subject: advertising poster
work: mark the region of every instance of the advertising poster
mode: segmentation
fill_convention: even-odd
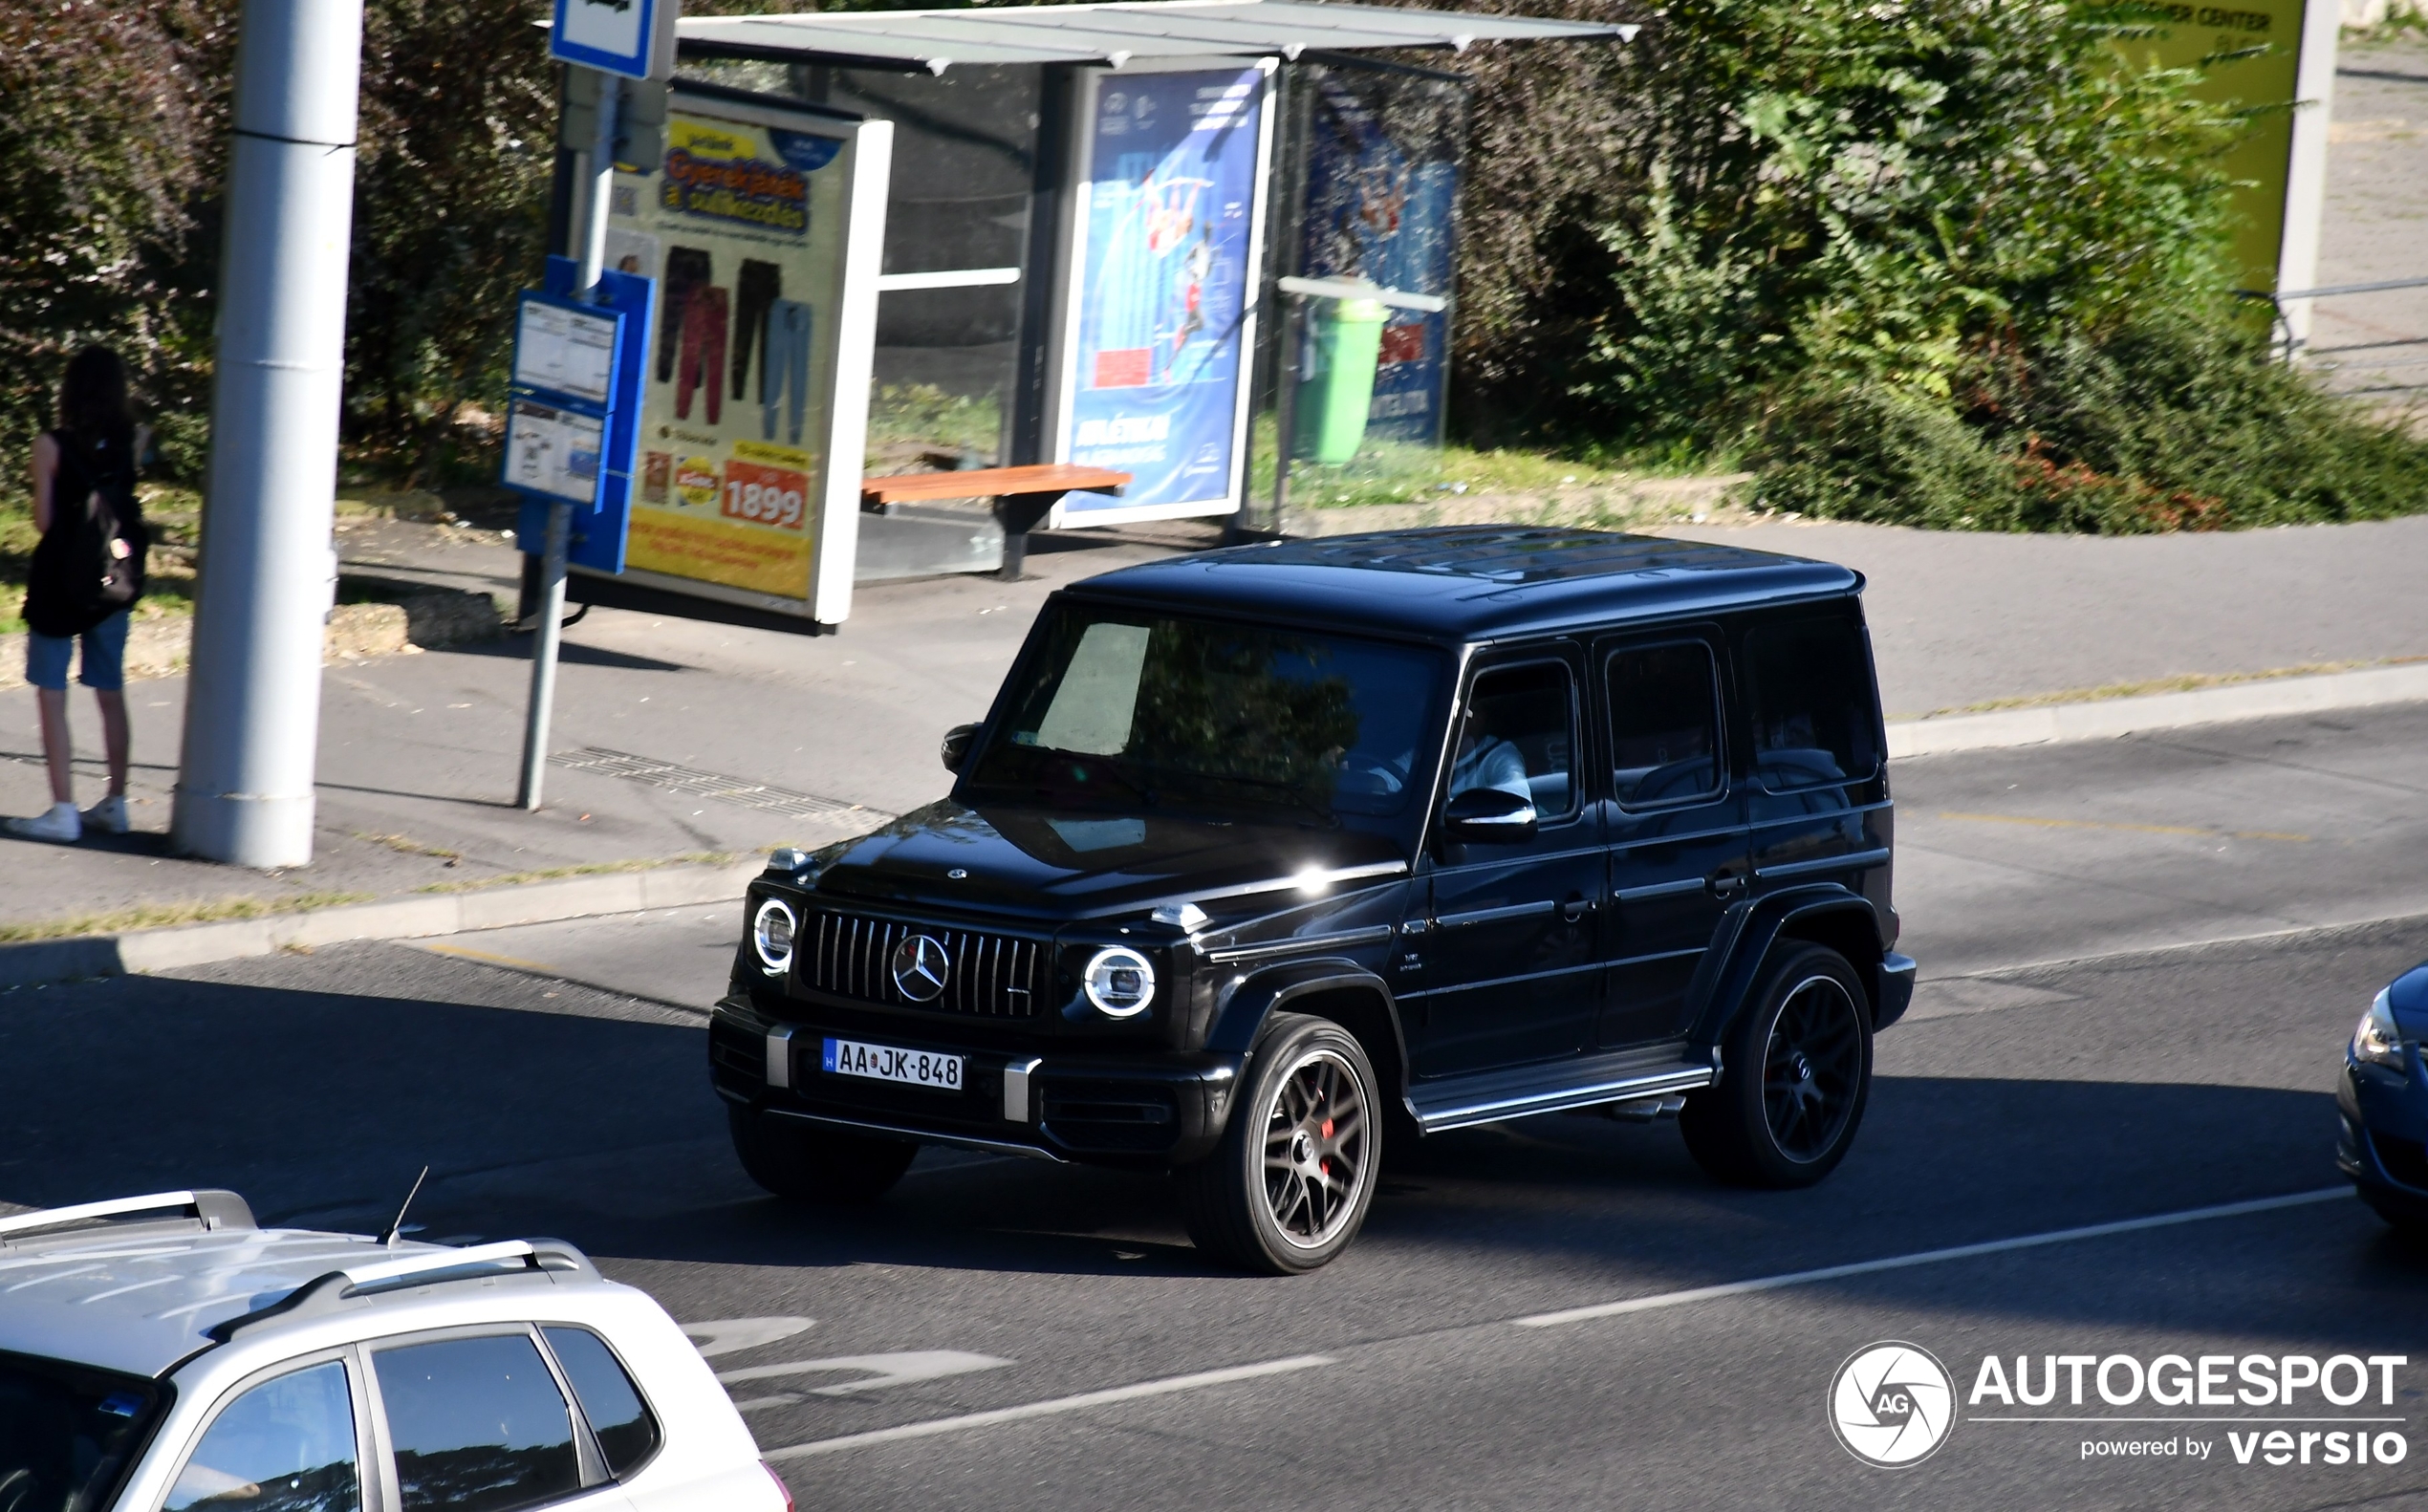
[[[1085,166],[1073,241],[1059,459],[1132,472],[1137,479],[1120,497],[1073,493],[1063,503],[1062,517],[1225,512],[1237,506],[1244,386],[1260,216],[1260,169],[1266,148],[1266,75],[1262,67],[1095,75],[1084,122]]]
[[[1312,92],[1301,267],[1305,276],[1363,279],[1383,288],[1447,296],[1455,292],[1455,212],[1464,132],[1466,86],[1454,79],[1315,65],[1308,69]],[[1441,440],[1450,314],[1394,309],[1384,329],[1367,432],[1369,439],[1431,443]],[[1302,356],[1301,372],[1313,360]]]
[[[800,120],[801,130],[774,123],[790,114],[678,96],[667,119],[661,162],[616,174],[607,252],[608,266],[659,279],[657,326],[650,342],[626,558],[628,569],[791,600],[810,599],[836,420],[837,340],[851,205],[851,128]],[[857,445],[847,462],[856,484]]]

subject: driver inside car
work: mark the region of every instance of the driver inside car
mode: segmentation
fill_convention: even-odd
[[[1454,798],[1463,792],[1482,788],[1503,790],[1531,804],[1532,793],[1523,754],[1515,745],[1492,733],[1479,722],[1471,722],[1462,739],[1460,753],[1454,762],[1450,794]]]

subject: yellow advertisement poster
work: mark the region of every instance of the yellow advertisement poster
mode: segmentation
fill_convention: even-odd
[[[2132,18],[2157,25],[2159,36],[2129,46],[2138,61],[2202,72],[2203,81],[2191,92],[2208,102],[2259,112],[2250,133],[2222,160],[2229,176],[2244,186],[2233,190],[2233,247],[2240,289],[2265,292],[2277,288],[2293,140],[2293,111],[2304,35],[2305,0],[2236,0],[2230,5],[2163,3],[2131,8]]]
[[[659,312],[650,348],[626,558],[628,568],[797,601],[810,598],[834,426],[836,338],[848,216],[848,139],[800,119],[801,130],[772,123],[790,115],[678,96],[667,118],[661,162],[616,175],[607,250],[608,265],[659,279]]]

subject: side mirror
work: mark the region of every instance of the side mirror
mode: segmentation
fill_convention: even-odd
[[[1466,843],[1512,843],[1534,838],[1538,826],[1538,813],[1530,800],[1500,788],[1483,788],[1466,789],[1452,796],[1444,810],[1445,831],[1449,837]]]
[[[965,764],[981,726],[975,724],[965,724],[952,728],[943,736],[939,753],[943,764],[949,772],[958,774]]]

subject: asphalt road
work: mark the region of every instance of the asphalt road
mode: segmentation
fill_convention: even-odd
[[[1395,1156],[1364,1238],[1325,1272],[1286,1282],[1232,1277],[1199,1263],[1158,1179],[930,1154],[880,1208],[855,1215],[799,1213],[757,1195],[731,1161],[704,1075],[699,1014],[730,944],[712,910],[460,938],[438,950],[384,944],[0,996],[0,1199],[44,1204],[155,1186],[228,1184],[275,1220],[376,1227],[424,1161],[437,1168],[416,1212],[432,1239],[560,1233],[694,1325],[708,1325],[716,1363],[806,1507],[2205,1505],[2428,1504],[2428,1265],[2333,1187],[2330,1085],[2339,1046],[2374,987],[2428,952],[2418,879],[2420,713],[2395,712],[1901,767],[1900,896],[1927,980],[1914,1020],[1881,1036],[1875,1094],[1856,1151],[1832,1181],[1804,1194],[1736,1194],[1705,1183],[1670,1129],[1568,1115],[1458,1133]],[[2402,1355],[2388,1402],[2184,1408],[1964,1404],[1942,1450],[1906,1471],[1871,1470],[1836,1447],[1825,1410],[1832,1372],[1858,1348],[1891,1338],[1932,1350],[1968,1395],[1984,1355]],[[2241,1464],[2234,1442],[2286,1415],[2379,1418],[2413,1450],[2397,1464]],[[2175,1456],[2085,1458],[2084,1444],[2173,1442]],[[2187,1213],[2188,1220],[2024,1245],[2005,1242]],[[1949,1249],[1975,1252],[1800,1281],[1797,1274]],[[1525,1321],[1610,1303],[1628,1309],[1535,1327]],[[2209,1208],[2284,1198],[2292,1204],[2198,1217]]]

